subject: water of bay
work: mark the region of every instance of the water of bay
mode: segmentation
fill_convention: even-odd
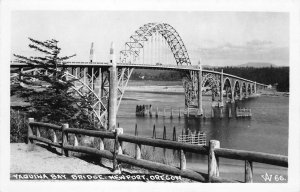
[[[119,110],[117,119],[126,134],[134,134],[135,124],[137,124],[140,136],[148,137],[152,137],[153,124],[156,124],[157,137],[162,137],[163,131],[163,127],[166,126],[167,134],[167,139],[172,139],[174,126],[176,127],[177,135],[181,134],[182,130],[190,129],[192,131],[201,131],[206,133],[207,137],[207,141],[214,139],[220,141],[221,147],[226,148],[246,150],[270,153],[275,154],[288,155],[288,135],[289,97],[279,97],[263,96],[250,98],[237,102],[233,108],[237,107],[246,107],[252,110],[252,118],[242,118],[238,119],[234,117],[229,119],[228,117],[202,120],[196,119],[178,118],[178,114],[174,113],[174,117],[172,119],[168,117],[163,118],[147,117],[136,117],[135,113],[136,105],[152,105],[154,109],[157,107],[161,108],[166,107],[175,109],[179,108],[184,109],[184,97],[183,93],[166,93],[132,92],[125,92],[125,98],[122,102]],[[244,161],[231,160],[220,158],[220,175],[234,179],[242,180],[244,173]],[[254,166],[254,182],[265,182],[261,175],[267,174],[282,175],[287,181],[287,169],[278,167],[255,163]],[[200,155],[192,153],[187,153],[187,167],[198,171],[207,172],[207,156]],[[203,96],[203,109],[207,116],[210,116],[211,110],[211,96]]]

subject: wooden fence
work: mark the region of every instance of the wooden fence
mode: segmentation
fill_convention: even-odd
[[[35,123],[33,118],[29,118],[28,129],[28,144],[30,148],[37,141],[60,148],[62,155],[68,156],[70,151],[80,152],[97,156],[100,158],[106,158],[113,161],[113,171],[120,174],[120,164],[123,163],[166,174],[177,175],[193,180],[203,182],[237,182],[237,181],[221,178],[219,176],[219,157],[246,161],[245,162],[245,182],[253,182],[253,162],[263,163],[273,165],[284,167],[288,167],[288,157],[286,156],[263,153],[239,150],[220,148],[220,144],[219,141],[213,140],[209,141],[209,146],[204,146],[182,143],[175,141],[143,137],[123,134],[123,128],[117,128],[111,132],[107,131],[86,130],[73,128],[69,128],[67,123],[62,126],[59,126],[46,123],[36,122]],[[141,158],[141,149],[142,145],[157,147],[168,149],[178,150],[180,154],[179,156],[180,166],[176,167],[142,159]],[[202,173],[187,169],[186,166],[186,152],[208,155],[208,173]],[[100,149],[93,148],[79,145],[77,135],[85,135],[100,138]],[[129,156],[122,153],[123,149],[122,148],[124,142],[136,144],[134,157]],[[41,128],[53,131],[53,139],[48,139],[41,137],[40,130]],[[114,142],[114,148],[113,152],[104,149],[104,139],[112,139]],[[73,135],[74,139],[73,145],[70,144],[70,135]],[[60,142],[58,136],[62,137]]]

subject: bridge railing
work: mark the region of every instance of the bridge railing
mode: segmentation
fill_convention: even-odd
[[[112,160],[114,170],[120,170],[118,166],[122,163],[166,174],[177,175],[193,180],[203,182],[239,182],[235,180],[225,179],[219,177],[219,157],[245,161],[245,182],[253,182],[253,162],[255,162],[284,167],[288,167],[288,158],[287,156],[249,151],[221,148],[219,141],[213,140],[209,141],[209,145],[205,146],[182,143],[175,141],[143,137],[123,134],[123,128],[116,128],[114,132],[89,130],[70,128],[65,123],[63,126],[59,126],[46,123],[34,122],[33,118],[30,118],[28,125],[28,143],[30,147],[37,141],[56,147],[61,148],[62,155],[69,156],[69,151],[79,152],[98,156],[100,159],[105,158]],[[179,158],[180,166],[177,167],[142,159],[141,149],[142,145],[176,150],[179,152]],[[186,168],[186,154],[187,152],[199,154],[208,156],[208,173],[197,172]],[[100,138],[99,149],[91,147],[80,146],[78,140],[78,135],[90,136]],[[133,157],[123,154],[123,150],[124,142],[135,144],[135,156]],[[40,129],[50,130],[54,131],[53,139],[46,139],[41,136]],[[112,152],[104,148],[104,139],[109,139],[114,141],[114,146]],[[73,135],[73,142],[70,141],[71,135]],[[58,135],[60,135],[61,139],[57,139]]]

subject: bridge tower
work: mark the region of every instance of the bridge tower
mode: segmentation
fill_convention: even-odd
[[[108,121],[108,129],[111,130],[115,129],[116,127],[117,106],[117,70],[113,43],[111,43],[110,54],[110,64],[112,65],[109,69],[109,94]]]
[[[94,54],[94,47],[93,49],[94,44],[92,41],[90,51],[90,62],[93,62]]]

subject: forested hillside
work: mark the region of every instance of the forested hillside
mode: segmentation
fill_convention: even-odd
[[[210,70],[221,71],[222,68],[225,74],[227,73],[238,76],[258,82],[266,84],[277,85],[277,91],[289,92],[289,67],[265,67],[261,68],[247,67],[215,67],[213,68],[205,68]],[[147,80],[168,81],[176,81],[181,80],[180,73],[176,71],[154,70],[149,70],[141,69],[139,70],[134,70],[134,71],[131,77],[132,80]]]

